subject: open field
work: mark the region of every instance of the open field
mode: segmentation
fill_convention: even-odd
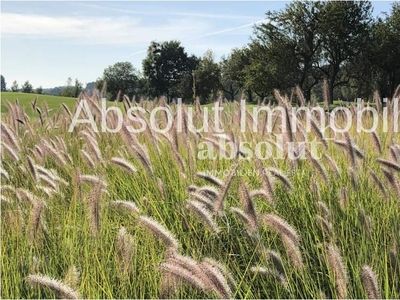
[[[75,98],[58,96],[50,95],[45,95],[28,93],[10,92],[1,92],[1,112],[4,116],[9,110],[7,105],[7,101],[13,104],[17,101],[19,105],[23,108],[29,117],[39,118],[38,112],[31,109],[33,100],[34,101],[35,97],[37,100],[36,105],[40,110],[48,108],[50,116],[52,115],[60,109],[62,110],[62,104],[63,102],[71,111],[76,104],[77,99]],[[211,108],[214,104],[207,104],[202,106]],[[115,105],[115,102],[110,101],[107,105]],[[118,105],[122,110],[123,106],[122,103],[118,103]],[[251,107],[254,106],[250,104]]]
[[[209,132],[194,133],[189,130],[190,119],[185,109],[180,119],[176,106],[153,102],[137,102],[136,117],[143,121],[125,119],[121,131],[96,133],[91,124],[79,124],[72,133],[68,132],[74,110],[72,100],[69,106],[70,112],[63,108],[58,116],[49,116],[41,104],[42,119],[26,118],[18,105],[14,105],[2,115],[1,216],[1,297],[6,298],[268,298],[400,298],[399,242],[400,238],[400,134],[394,131],[394,107],[390,105],[386,111],[389,125],[386,133],[381,107],[377,127],[373,133],[357,132],[356,108],[351,105],[352,122],[349,130],[342,134],[335,133],[332,126],[322,126],[324,113],[312,115],[310,130],[304,115],[294,122],[291,116],[287,99],[277,95],[282,114],[277,111],[269,115],[264,111],[254,120],[249,113],[242,114],[238,103],[223,103],[220,121],[210,112],[208,118]],[[197,129],[204,125],[204,108],[194,105],[193,123]],[[101,128],[98,99],[89,99],[90,112],[95,116],[96,128]],[[118,122],[116,115],[108,114],[107,126],[114,129]],[[347,120],[339,113],[335,120],[338,128],[344,128]],[[150,117],[156,106],[172,112],[154,114],[155,128]],[[27,115],[33,115],[30,100],[22,98]],[[362,121],[367,129],[374,121],[369,114]],[[131,133],[127,128],[139,130],[144,123],[146,128],[142,133]],[[61,107],[53,100],[46,105],[51,109]],[[164,133],[156,131],[169,125],[171,129]],[[247,149],[237,147],[246,142]],[[303,160],[290,158],[304,155]],[[220,125],[224,134],[216,131]]]
[[[37,105],[39,108],[43,108],[44,103],[52,113],[61,108],[63,102],[71,111],[76,104],[76,98],[65,97],[50,95],[45,95],[25,93],[3,92],[1,94],[1,108],[2,116],[8,112],[8,108],[6,104],[6,100],[14,104],[17,99],[20,106],[24,108],[29,117],[38,117],[37,112],[30,109],[31,107],[31,101],[32,103],[36,97],[37,99]],[[346,106],[352,103],[336,100],[330,107],[331,109],[340,106]],[[211,103],[201,106],[212,108],[213,104]],[[255,105],[251,104],[247,106],[251,108]],[[109,105],[112,104],[114,105],[114,102],[109,102]],[[374,106],[374,103],[370,103],[369,105]],[[120,107],[122,108],[122,104]]]
[[[60,108],[62,103],[66,104],[71,110],[74,107],[76,99],[74,98],[65,97],[50,95],[46,95],[25,93],[3,92],[1,94],[1,110],[2,114],[8,113],[8,108],[5,100],[7,100],[11,103],[15,103],[16,98],[20,106],[24,107],[26,111],[29,116],[37,116],[37,113],[28,108],[32,107],[31,106],[31,102],[37,97],[37,106],[40,107],[45,103],[48,107],[49,110],[54,111]]]

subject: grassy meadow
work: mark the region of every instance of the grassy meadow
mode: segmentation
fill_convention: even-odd
[[[37,116],[37,111],[31,110],[31,101],[32,103],[36,97],[37,105],[39,109],[44,105],[46,105],[49,111],[54,113],[58,109],[61,107],[61,103],[65,103],[70,110],[74,107],[76,100],[75,98],[64,97],[51,95],[33,94],[29,93],[9,92],[1,92],[1,109],[2,115],[8,114],[9,108],[6,104],[6,100],[14,104],[16,100],[20,106],[24,108],[26,112],[29,117]]]
[[[68,132],[75,110],[75,101],[39,96],[37,103],[31,103],[33,95],[19,97],[19,104],[4,92],[2,96],[1,231],[1,298],[305,298],[400,298],[400,267],[399,263],[400,217],[400,134],[393,131],[393,106],[388,106],[389,132],[384,132],[382,106],[377,129],[372,133],[356,132],[356,117],[349,131],[342,134],[335,134],[331,126],[322,126],[322,115],[313,114],[310,131],[306,130],[305,116],[299,117],[296,123],[290,117],[290,100],[277,94],[277,100],[284,113],[276,112],[269,116],[264,111],[254,120],[249,113],[242,114],[237,103],[221,102],[222,116],[219,124],[210,110],[208,132],[194,133],[188,130],[188,115],[184,112],[180,120],[176,106],[159,101],[120,104],[123,108],[139,107],[135,114],[143,123],[126,118],[119,132],[96,133],[90,124],[78,124],[72,133]],[[173,117],[169,132],[159,132],[150,126],[150,112],[156,107],[169,108]],[[87,98],[90,109],[100,129],[99,99]],[[193,124],[201,128],[205,108],[194,104]],[[234,147],[245,141],[252,151],[260,144],[260,158]],[[154,116],[159,129],[168,126],[168,114],[161,111]],[[106,124],[113,129],[118,121],[115,115],[109,113]],[[342,129],[347,119],[338,113],[335,122]],[[131,134],[127,126],[138,129],[147,124],[145,132]],[[364,115],[365,128],[372,125],[372,117]],[[320,157],[314,157],[310,141],[317,141],[315,149]],[[201,143],[214,147],[208,153],[200,147]],[[245,118],[246,130],[242,133],[239,121]],[[290,154],[304,155],[303,159],[291,160]],[[268,144],[274,155],[266,159]],[[356,115],[355,106],[350,106],[352,117]],[[178,131],[179,121],[183,121],[182,132]],[[265,130],[268,120],[272,125],[271,130]],[[222,134],[217,131],[218,124],[225,130]],[[48,112],[60,109],[56,115]],[[3,98],[11,100],[8,105]]]

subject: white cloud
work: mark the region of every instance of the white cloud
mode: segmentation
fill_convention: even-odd
[[[208,38],[213,36],[234,34],[247,35],[252,26],[257,23],[263,22],[266,20],[259,20],[239,26],[221,29],[217,29],[212,23],[201,20],[190,18],[185,18],[175,19],[170,17],[150,24],[143,25],[143,20],[139,18],[129,18],[125,16],[117,18],[105,17],[77,17],[79,16],[57,17],[29,14],[20,14],[3,12],[1,15],[1,29],[3,37],[20,37],[37,39],[44,38],[60,39],[71,42],[81,44],[114,45],[129,45],[140,49],[126,57],[134,56],[145,53],[147,45],[153,40],[161,41],[174,39],[181,40],[183,44],[194,46],[201,44],[197,49],[203,48],[205,52],[208,48],[221,48],[220,45],[212,43]],[[209,46],[204,48],[205,40],[209,41]],[[223,45],[222,48],[227,49],[228,45]],[[204,40],[200,43],[196,40]]]
[[[202,35],[190,38],[185,41],[190,41],[199,39],[212,36],[228,33],[232,33],[232,32],[240,30],[246,28],[254,26],[256,24],[258,24],[266,22],[263,18],[263,20],[259,20],[254,22],[239,26],[229,28],[213,32],[206,33]]]
[[[236,14],[221,14],[205,13],[193,12],[165,10],[157,10],[155,7],[150,10],[131,10],[113,6],[108,6],[100,5],[85,3],[79,3],[78,5],[91,8],[109,11],[120,12],[126,14],[141,16],[166,16],[164,15],[173,16],[183,17],[206,18],[210,19],[233,20],[240,20],[248,22],[259,18],[259,16],[244,15]]]
[[[115,18],[105,17],[55,17],[31,14],[20,14],[3,12],[1,15],[1,32],[3,37],[10,37],[23,35],[32,38],[57,38],[87,44],[122,45],[142,46],[143,44],[147,44],[152,40],[164,40],[177,39],[182,40],[193,36],[197,36],[208,32],[213,27],[209,23],[199,20],[194,21],[188,18],[159,20],[158,24],[142,25],[141,19],[124,17]]]
[[[228,53],[232,47],[225,44],[222,45],[218,43],[216,44],[210,42],[206,44],[193,43],[193,41],[204,39],[214,36],[225,34],[230,34],[250,36],[249,31],[250,29],[250,34],[252,29],[250,28],[257,24],[268,22],[265,20],[259,20],[254,22],[247,24],[235,27],[228,28],[216,31],[210,31],[196,36],[192,36],[186,39],[182,39],[182,44],[191,46],[186,46],[187,49],[194,48],[201,49],[205,51],[209,49],[212,49],[216,51],[219,49],[227,50]],[[127,57],[129,57],[145,53],[147,49],[143,49],[132,53]]]

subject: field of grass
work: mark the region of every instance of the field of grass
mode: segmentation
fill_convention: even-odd
[[[75,106],[76,99],[74,98],[57,96],[25,93],[3,92],[1,94],[1,111],[3,115],[7,113],[9,109],[6,104],[6,100],[14,104],[17,99],[20,106],[25,108],[25,110],[29,116],[37,116],[37,112],[31,111],[31,101],[32,103],[36,97],[37,101],[37,106],[41,108],[44,103],[49,107],[47,108],[53,112],[60,108],[62,108],[61,103],[63,103],[71,109]]]
[[[237,103],[224,103],[221,122],[215,122],[213,114],[208,115],[209,132],[194,133],[188,130],[189,117],[185,113],[180,118],[175,106],[171,106],[171,129],[163,134],[156,129],[168,126],[169,114],[158,113],[155,121],[158,128],[150,128],[149,112],[156,107],[169,107],[163,102],[142,102],[135,104],[145,110],[136,112],[143,123],[126,118],[119,133],[95,132],[89,124],[81,124],[68,133],[71,117],[64,108],[57,117],[48,117],[45,106],[41,105],[42,119],[24,117],[18,105],[13,105],[2,116],[1,216],[1,297],[6,298],[271,298],[400,298],[399,242],[400,238],[400,134],[393,131],[393,122],[389,122],[389,132],[384,132],[381,113],[377,128],[373,133],[357,132],[355,117],[349,132],[335,135],[332,128],[321,125],[322,116],[313,115],[310,131],[306,130],[306,117],[298,119],[296,133],[286,99],[278,98],[280,105],[286,113],[267,116],[265,112],[260,113],[256,132],[252,130],[255,120],[248,114],[242,116]],[[98,99],[89,99],[89,105],[100,129]],[[194,125],[199,129],[204,121],[202,111],[196,109],[193,118]],[[119,122],[111,113],[106,122],[111,129]],[[335,121],[342,129],[346,120],[339,113]],[[145,132],[131,133],[128,128],[139,129],[142,124],[147,124]],[[365,128],[372,124],[372,119],[366,115],[364,120]],[[392,106],[387,112],[391,121],[395,113]],[[33,114],[30,103],[24,107],[27,114]],[[234,146],[246,142],[249,151]],[[53,99],[46,107],[59,108]],[[293,160],[290,156],[304,154],[303,159]],[[266,159],[268,146],[275,154]],[[316,158],[311,142],[317,140]],[[240,126],[245,117],[246,130],[242,132]],[[270,117],[272,128],[264,130]],[[224,135],[216,131],[218,125],[224,129]],[[179,132],[179,121],[184,124]]]
[[[76,98],[48,95],[26,93],[14,92],[1,92],[1,111],[2,115],[8,114],[9,108],[6,101],[12,104],[18,103],[24,110],[30,118],[39,118],[38,110],[31,110],[32,104],[36,97],[36,106],[41,110],[48,110],[50,116],[59,111],[64,109],[61,103],[63,103],[72,111],[76,104],[77,99]],[[210,104],[202,106],[211,108],[214,105]],[[109,102],[108,105],[115,105],[115,102]],[[123,109],[122,103],[118,103],[118,106]]]

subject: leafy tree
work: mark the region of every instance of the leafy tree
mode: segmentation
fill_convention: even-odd
[[[372,6],[370,2],[366,1],[330,1],[325,2],[321,19],[322,20],[319,38],[321,39],[322,53],[323,57],[321,62],[319,68],[328,80],[329,86],[329,95],[330,101],[333,101],[333,92],[335,87],[348,83],[348,81],[341,81],[339,75],[343,65],[350,63],[358,57],[362,53],[363,49],[368,43],[368,33],[371,29],[372,15]]]
[[[149,95],[150,95],[150,88],[149,83],[146,77],[140,76],[138,80],[137,89],[137,91],[135,95],[136,97],[137,95],[138,99],[141,97],[145,97]]]
[[[61,91],[60,94],[60,96],[67,97],[73,97],[73,91],[72,82],[72,78],[70,77],[68,77],[66,85]]]
[[[138,70],[133,67],[132,63],[128,62],[118,62],[113,65],[108,67],[104,70],[102,78],[97,80],[96,85],[99,90],[103,87],[104,82],[106,83],[107,91],[111,96],[114,101],[120,92],[122,97],[122,95],[126,95],[131,99],[138,91],[139,81],[140,75]]]
[[[306,99],[310,101],[312,88],[317,84],[320,79],[320,72],[316,66],[320,58],[321,52],[321,40],[319,34],[321,28],[323,5],[321,2],[309,1],[294,1],[287,5],[284,10],[277,12],[268,11],[266,14],[270,22],[262,24],[256,27],[256,31],[257,41],[267,47],[269,52],[269,61],[273,64],[275,68],[286,67],[278,73],[270,69],[270,75],[284,73],[286,80],[290,78],[292,84],[298,84],[303,91]]]
[[[1,75],[1,89],[2,93],[4,91],[6,91],[6,84],[5,79],[3,75]]]
[[[375,76],[377,87],[383,97],[390,97],[393,95],[396,88],[400,83],[400,48],[399,44],[400,38],[400,3],[394,3],[392,6],[391,14],[384,19],[379,18],[374,25],[373,32],[373,39],[374,43],[370,45],[372,49],[370,58],[371,58],[370,62],[375,66]]]
[[[194,78],[196,91],[197,96],[199,96],[203,103],[207,102],[210,98],[215,97],[220,89],[220,75],[221,71],[219,65],[214,62],[214,55],[212,51],[208,50],[204,55],[201,60],[197,68],[193,73]]]
[[[21,90],[21,92],[26,93],[31,93],[33,92],[33,88],[32,84],[29,83],[29,81],[27,81],[22,85]]]
[[[181,97],[182,87],[180,83],[183,78],[185,78],[187,82],[189,77],[196,68],[199,60],[194,56],[188,56],[183,47],[181,46],[179,41],[170,41],[159,43],[152,41],[147,52],[147,56],[143,61],[143,71],[145,78],[147,78],[149,85],[151,88],[150,92],[155,96],[165,95],[169,100],[173,97]]]
[[[248,56],[249,58],[249,64],[245,71],[245,77],[246,87],[254,92],[261,100],[272,94],[274,88],[287,91],[297,83],[294,77],[297,73],[292,71],[295,65],[293,48],[287,45],[291,42],[283,35],[278,35],[274,43],[270,43],[262,39],[254,40],[249,46]]]
[[[230,100],[233,100],[240,91],[245,89],[245,69],[249,63],[248,57],[246,54],[246,49],[239,49],[237,48],[232,50],[232,51],[227,58],[223,58],[220,64],[221,72],[221,86],[223,90]]]
[[[82,93],[83,89],[83,84],[79,81],[77,80],[79,79],[75,79],[74,92],[74,97],[77,97]]]
[[[75,83],[76,84],[72,85],[72,79],[70,76],[67,81],[67,85],[61,91],[60,95],[64,97],[73,97],[75,98],[79,96],[79,95],[83,90],[83,86],[81,82],[80,83],[78,79],[75,79]]]
[[[18,81],[14,80],[11,88],[12,92],[17,92],[19,91],[19,87],[17,82]]]
[[[277,12],[267,12],[267,17],[271,22],[257,26],[255,30],[256,37],[250,46],[252,58],[248,70],[248,82],[259,95],[263,95],[272,88],[279,88],[283,89],[298,84],[305,94],[306,99],[310,100],[313,87],[324,78],[328,79],[329,85],[329,95],[332,102],[334,88],[359,80],[365,80],[365,71],[358,67],[360,62],[356,62],[363,54],[367,55],[372,18],[371,2],[365,1],[329,1],[325,2],[317,1],[296,1],[287,5],[284,10]],[[265,84],[261,83],[263,77]],[[251,78],[251,73],[256,76]]]
[[[178,84],[176,88],[176,97],[181,98],[184,103],[193,103],[194,98],[195,94],[194,87],[194,71],[191,73],[188,72],[182,75]]]
[[[36,94],[43,94],[43,90],[42,86],[38,86],[40,87],[36,88]]]

